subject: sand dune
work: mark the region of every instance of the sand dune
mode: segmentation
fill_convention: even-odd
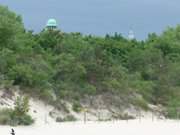
[[[35,125],[25,127],[23,126],[14,127],[16,135],[102,135],[100,134],[107,135],[179,135],[180,133],[180,121],[163,120],[159,120],[158,121],[156,116],[153,117],[156,120],[152,121],[152,112],[147,112],[142,119],[142,120],[137,119],[135,120],[124,121],[98,122],[87,122],[86,124],[83,122],[77,122],[57,123],[47,114],[54,109],[53,107],[49,105],[45,105],[42,101],[33,99],[30,99],[30,115],[37,121],[33,124]],[[6,107],[12,108],[14,105],[14,99],[2,98],[1,97],[0,102],[4,104],[0,105],[0,108],[8,108]],[[11,129],[12,127],[8,126],[0,126],[0,135],[10,135]],[[83,120],[83,114],[79,114],[79,120]],[[92,116],[88,114],[87,118],[93,120]],[[47,122],[44,122],[46,118]]]

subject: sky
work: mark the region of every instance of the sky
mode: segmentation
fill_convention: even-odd
[[[137,39],[145,39],[149,33],[155,32],[159,34],[169,26],[175,26],[180,23],[180,10],[179,6],[180,4],[180,0],[0,0],[0,4],[8,6],[10,9],[23,17],[24,24],[27,29],[37,32],[41,31],[45,27],[46,23],[49,18],[54,18],[57,20],[59,28],[60,29],[65,32],[80,32],[84,34],[91,34],[95,35],[102,36],[108,33],[111,34],[116,32],[120,33],[124,36],[128,36],[128,32],[131,28],[133,30]]]

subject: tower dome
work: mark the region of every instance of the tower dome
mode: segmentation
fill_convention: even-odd
[[[54,19],[49,19],[46,25],[47,28],[50,29],[56,29],[57,27],[57,21]]]

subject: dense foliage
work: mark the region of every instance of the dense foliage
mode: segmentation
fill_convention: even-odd
[[[37,34],[33,34],[33,32],[25,30],[23,25],[22,18],[11,12],[5,7],[0,7],[0,83],[4,85],[8,83],[20,86],[25,91],[36,95],[44,99],[49,102],[53,99],[57,101],[60,99],[73,99],[78,100],[85,95],[95,95],[103,93],[110,93],[129,98],[128,95],[139,94],[143,96],[143,101],[137,101],[138,104],[144,106],[144,102],[156,104],[160,104],[168,108],[169,112],[168,116],[174,117],[177,109],[180,103],[180,26],[173,28],[168,28],[159,36],[154,33],[149,35],[146,41],[127,40],[119,34],[111,35],[106,35],[105,37],[89,36],[82,35],[81,33],[64,33],[59,30],[52,31],[44,30]],[[56,98],[53,98],[55,94]]]

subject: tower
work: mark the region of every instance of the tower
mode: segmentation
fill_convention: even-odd
[[[128,39],[131,40],[135,39],[135,35],[133,30],[130,30],[128,34]]]
[[[46,29],[49,30],[53,30],[57,29],[57,21],[54,19],[49,19],[46,25]]]

